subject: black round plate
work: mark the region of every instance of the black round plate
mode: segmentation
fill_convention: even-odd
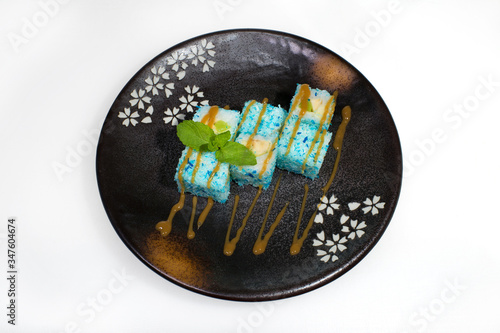
[[[163,277],[187,289],[218,298],[250,301],[280,299],[309,291],[336,279],[358,263],[373,247],[380,238],[392,217],[400,191],[402,176],[402,159],[399,139],[392,117],[380,96],[364,76],[351,65],[333,52],[309,40],[281,32],[248,29],[217,32],[190,39],[167,50],[146,64],[125,86],[111,107],[103,126],[97,150],[97,178],[102,201],[113,227],[126,245],[140,260]],[[235,234],[257,190],[250,186],[239,186],[233,182],[229,199],[225,204],[216,203],[202,227],[196,231],[195,239],[188,239],[187,234],[192,205],[191,195],[187,194],[185,208],[175,216],[171,234],[163,239],[155,229],[156,223],[167,218],[171,208],[179,199],[174,173],[183,147],[176,135],[176,123],[191,118],[196,107],[205,104],[224,106],[229,105],[231,109],[241,110],[246,100],[268,98],[271,104],[288,108],[298,82],[331,92],[338,91],[338,104],[330,129],[335,133],[341,121],[341,109],[348,104],[352,109],[352,118],[347,128],[337,175],[327,195],[320,202],[321,190],[331,173],[337,152],[330,146],[318,179],[313,180],[276,169],[271,187],[263,192],[232,256],[225,256],[222,251],[236,193],[241,198],[231,236]],[[267,224],[267,229],[287,201],[291,204],[269,241],[266,252],[256,256],[252,250],[279,174],[283,174],[281,184]],[[304,183],[310,187],[300,233],[319,203],[319,212],[299,255],[290,255],[290,249],[304,192]],[[200,214],[206,204],[206,198],[199,198],[196,213]]]

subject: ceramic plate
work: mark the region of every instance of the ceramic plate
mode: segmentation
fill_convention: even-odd
[[[125,244],[143,263],[168,280],[195,292],[224,299],[251,301],[279,299],[307,292],[334,280],[358,263],[373,247],[386,229],[395,209],[401,186],[402,162],[399,138],[392,117],[377,91],[360,72],[336,54],[316,43],[290,34],[263,30],[232,30],[208,34],[185,41],[167,50],[150,61],[127,83],[114,102],[104,122],[97,150],[97,176],[101,198],[112,225]],[[338,102],[330,129],[335,133],[342,120],[341,110],[348,105],[352,108],[352,116],[345,135],[337,172],[329,192],[323,198],[321,189],[330,177],[338,152],[330,146],[318,179],[313,180],[276,169],[271,186],[261,195],[232,255],[228,256],[222,252],[236,194],[240,199],[230,237],[234,236],[257,191],[254,187],[231,184],[231,193],[226,204],[216,203],[201,228],[195,230],[195,238],[188,239],[187,234],[192,208],[192,195],[187,194],[184,208],[174,218],[171,234],[164,238],[154,229],[157,222],[167,219],[172,206],[180,199],[173,176],[183,147],[176,135],[176,125],[184,119],[191,119],[196,108],[202,105],[229,105],[231,109],[241,110],[246,100],[268,98],[270,104],[288,108],[298,82],[331,92],[338,91]],[[289,206],[273,233],[263,254],[255,255],[252,251],[277,180],[281,173],[282,179],[264,234],[287,201]],[[299,254],[291,255],[290,251],[304,194],[304,184],[310,187],[298,236],[302,234],[311,216],[313,221]],[[199,198],[195,213],[199,215],[207,202],[207,198]]]

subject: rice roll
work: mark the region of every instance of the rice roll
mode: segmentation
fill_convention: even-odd
[[[175,176],[175,180],[178,186],[179,192],[185,191],[198,196],[207,197],[211,197],[216,201],[223,203],[227,200],[230,192],[230,179],[229,164],[219,162],[215,156],[215,152],[199,152],[191,148],[186,147],[183,152],[179,160]],[[240,112],[233,110],[228,110],[214,106],[202,106],[194,115],[193,120],[204,123],[211,127],[217,135],[228,130],[231,134],[231,138],[234,138],[241,116]]]
[[[287,125],[295,122],[299,120],[302,122],[310,123],[328,130],[335,109],[337,93],[331,94],[327,91],[313,88],[306,84],[298,84],[294,95],[291,102],[290,111],[290,116],[287,120]]]
[[[246,102],[243,111],[242,119],[240,125],[235,141],[244,145],[253,151],[257,159],[257,164],[253,166],[230,166],[231,178],[240,185],[262,186],[266,190],[271,183],[276,163],[276,149],[279,137],[286,115],[286,111],[279,106],[269,105],[265,99],[262,103],[251,101]]]
[[[294,136],[295,123],[288,123],[283,129],[282,134],[279,140],[277,148],[277,167],[288,171],[303,175],[312,179],[317,178],[329,146],[332,137],[332,133],[311,123],[301,121]]]
[[[250,165],[240,167],[231,165],[230,170],[232,179],[236,181],[240,185],[244,185],[249,184],[255,186],[261,186],[265,189],[267,189],[271,183],[276,164],[276,147],[278,140],[278,136],[276,136],[271,140],[265,137],[258,135],[256,135],[251,139],[249,134],[239,134],[235,141],[248,147],[255,155],[257,160],[257,164],[252,166]]]

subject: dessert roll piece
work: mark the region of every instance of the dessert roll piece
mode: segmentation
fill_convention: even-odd
[[[317,177],[325,157],[330,142],[332,137],[332,133],[313,124],[308,122],[300,122],[296,132],[294,135],[295,123],[288,123],[283,129],[282,134],[279,140],[277,148],[277,167],[288,171],[303,175],[309,178],[313,179]]]
[[[180,192],[185,191],[198,196],[211,197],[216,201],[223,203],[227,200],[230,192],[230,181],[229,164],[219,162],[215,156],[215,152],[199,152],[191,148],[187,147],[183,151],[176,170],[175,177]],[[212,128],[216,134],[228,131],[231,133],[231,138],[234,138],[241,116],[240,112],[233,110],[228,110],[214,106],[202,106],[196,113],[193,118],[194,121],[202,122]]]
[[[255,186],[261,186],[265,189],[267,189],[271,183],[276,164],[276,147],[278,140],[278,135],[276,135],[270,140],[266,137],[259,135],[255,135],[252,139],[250,134],[239,134],[235,141],[246,146],[255,154],[257,161],[257,165],[249,165],[240,167],[231,165],[230,170],[232,179],[236,181],[240,185],[244,185],[249,184]]]
[[[183,190],[198,196],[205,197],[211,197],[216,201],[223,203],[227,200],[230,192],[230,176],[228,163],[220,163],[215,157],[215,152],[203,152],[201,153],[190,148],[186,147],[183,152],[178,164],[175,176],[175,180],[178,185],[179,193]],[[199,168],[196,170],[196,165]]]
[[[243,111],[241,123],[235,141],[244,145],[248,148],[253,151],[257,159],[257,165],[251,166],[230,166],[231,178],[240,185],[244,185],[249,184],[255,186],[261,186],[266,190],[269,186],[275,169],[276,161],[276,149],[280,133],[286,117],[286,111],[281,107],[268,104],[266,98],[262,103],[251,101],[246,102]]]
[[[337,93],[331,94],[325,90],[315,89],[306,84],[298,84],[294,95],[291,102],[290,111],[290,116],[287,120],[286,125],[294,123],[298,121],[313,124],[324,129],[328,130],[335,109]]]

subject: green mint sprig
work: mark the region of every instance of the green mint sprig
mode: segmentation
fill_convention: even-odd
[[[177,135],[183,144],[200,152],[210,151],[211,152],[215,152],[215,156],[220,162],[227,163],[237,166],[252,165],[256,165],[257,163],[256,157],[250,149],[243,145],[234,141],[230,141],[231,133],[227,131],[217,134],[207,125],[200,122],[196,122],[192,120],[186,120],[178,124],[177,129]]]

